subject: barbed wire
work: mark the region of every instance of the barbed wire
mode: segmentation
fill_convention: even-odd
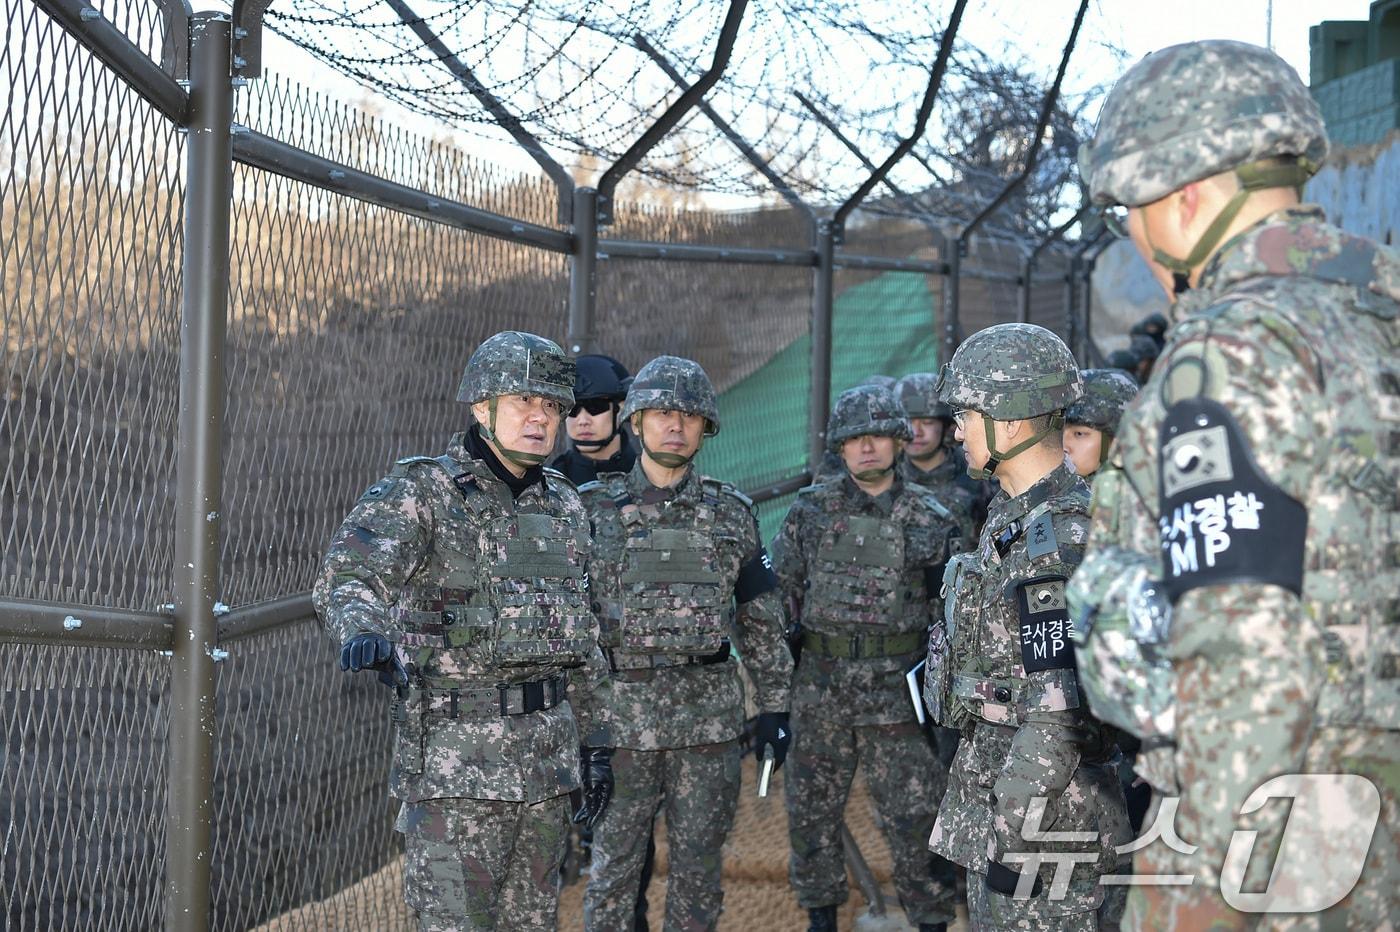
[[[536,0],[530,3],[484,0],[292,0],[267,11],[268,27],[400,106],[468,132],[498,135],[494,119],[465,82],[414,31],[429,29],[481,86],[564,164],[584,174],[619,157],[680,92],[641,46],[644,39],[688,82],[708,69],[728,4],[708,0]],[[915,0],[902,4],[856,4],[840,0],[751,0],[724,76],[705,99],[801,197],[826,204],[842,201],[868,171],[794,96],[799,90],[877,163],[910,127],[941,37],[945,0]],[[965,220],[1020,167],[1047,82],[1015,54],[994,56],[959,41],[944,81],[934,122],[919,149],[921,166],[905,159],[899,181],[912,195],[908,215]],[[654,185],[706,192],[772,197],[772,188],[707,117],[693,112],[646,156],[636,171]],[[1045,230],[1056,210],[1077,202],[1072,156],[1086,128],[1084,113],[1094,91],[1059,103],[1040,162],[1025,190],[996,221],[1003,232],[1023,236]]]

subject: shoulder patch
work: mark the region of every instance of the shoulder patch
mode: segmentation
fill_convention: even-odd
[[[1049,511],[1043,513],[1028,526],[1025,536],[1028,556],[1033,559],[1058,552],[1059,546],[1054,527],[1053,516]]]
[[[1071,669],[1075,666],[1073,648],[1069,637],[1070,627],[1066,596],[1066,578],[1062,576],[1044,576],[1019,584],[1016,589],[1017,608],[1020,624],[1019,639],[1022,663],[1027,673],[1057,669]]]
[[[1224,406],[1208,398],[1180,402],[1167,411],[1161,430],[1158,461],[1160,491],[1159,530],[1165,587],[1173,604],[1187,591],[1208,586],[1234,584],[1273,584],[1301,595],[1308,514],[1305,506],[1276,485],[1255,463],[1244,432]]]
[[[390,474],[393,477],[407,477],[414,466],[438,466],[442,465],[434,458],[426,456],[409,456],[397,460]]]

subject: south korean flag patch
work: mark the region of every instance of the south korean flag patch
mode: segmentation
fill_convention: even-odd
[[[1066,578],[1062,576],[1043,576],[1021,584],[1015,589],[1020,626],[1019,635],[1022,664],[1027,673],[1075,668],[1073,646],[1070,640],[1070,624],[1066,596]]]

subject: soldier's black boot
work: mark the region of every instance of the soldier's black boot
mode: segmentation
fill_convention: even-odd
[[[807,932],[837,932],[837,905],[830,905],[808,909],[810,923]]]

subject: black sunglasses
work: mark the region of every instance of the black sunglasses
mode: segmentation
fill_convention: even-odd
[[[611,399],[603,398],[593,398],[576,403],[569,411],[568,418],[576,417],[581,410],[585,410],[592,416],[598,416],[611,408],[614,403]]]

